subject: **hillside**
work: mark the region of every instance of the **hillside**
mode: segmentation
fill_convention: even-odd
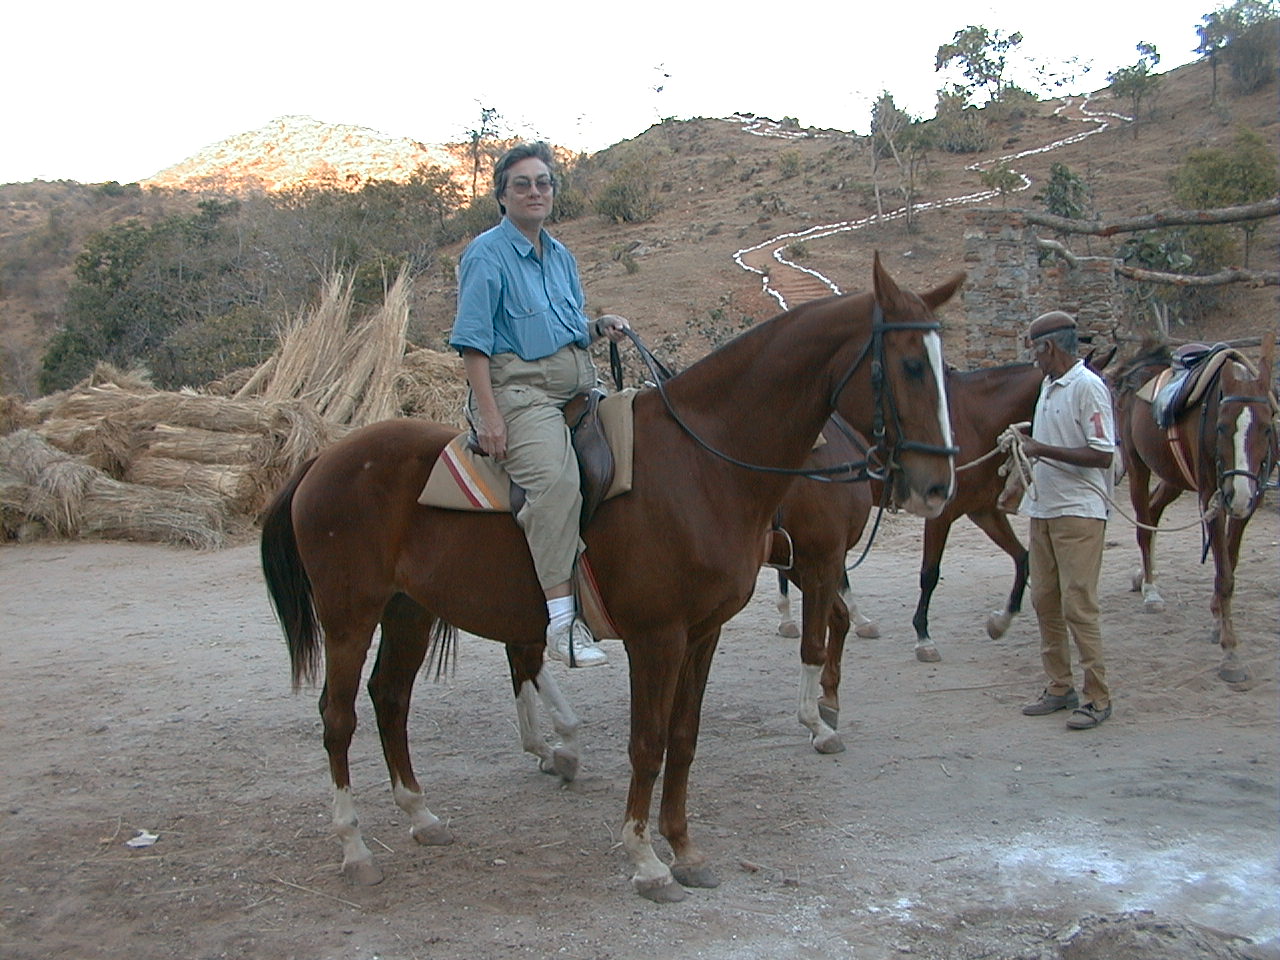
[[[272,191],[324,181],[340,185],[352,179],[406,180],[419,166],[432,165],[456,171],[460,183],[467,180],[465,150],[457,145],[429,145],[404,138],[391,137],[368,128],[324,123],[308,117],[286,115],[260,128],[221,141],[141,182],[145,187],[193,190],[217,190],[233,194],[255,190]]]
[[[983,190],[974,166],[1035,150],[1108,124],[1101,133],[1007,161],[1031,180],[1031,187],[1005,199],[1008,206],[1043,209],[1033,196],[1045,184],[1051,163],[1064,162],[1091,187],[1093,215],[1111,219],[1170,208],[1168,177],[1191,149],[1229,144],[1240,125],[1257,131],[1280,156],[1275,82],[1245,98],[1225,94],[1218,108],[1209,109],[1210,67],[1198,62],[1167,73],[1152,112],[1134,137],[1131,125],[1111,116],[1088,120],[1081,110],[1123,112],[1125,105],[1103,94],[1082,105],[1081,100],[1035,103],[1025,116],[990,122],[995,148],[984,154],[931,153],[924,172],[921,202],[936,207],[921,212],[913,230],[901,219],[862,225],[875,210],[866,140],[836,131],[787,130],[775,137],[761,118],[670,120],[586,159],[574,173],[574,184],[589,198],[603,188],[614,169],[639,162],[662,207],[644,223],[618,224],[588,213],[552,227],[577,255],[591,310],[626,314],[655,349],[683,362],[692,359],[744,327],[778,312],[778,302],[762,290],[761,277],[736,263],[736,252],[759,247],[746,261],[767,260],[771,249],[818,225],[840,225],[840,230],[792,248],[798,263],[849,291],[867,283],[872,250],[880,249],[894,275],[910,288],[924,287],[963,267],[964,210],[973,205],[1000,206],[999,198],[972,204],[951,202]],[[243,135],[243,152],[221,145],[221,167],[206,156],[201,163],[173,167],[155,180],[172,188],[38,183],[0,186],[0,254],[5,261],[0,290],[0,332],[5,348],[0,378],[27,393],[40,348],[59,322],[72,260],[90,232],[130,217],[151,217],[193,204],[200,194],[172,189],[182,184],[203,189],[235,169],[274,183],[287,183],[286,171],[271,166],[263,144],[272,131]],[[340,177],[343,171],[392,176],[388,156],[443,158],[444,152],[407,142],[393,148],[375,138],[360,147],[361,128],[325,132],[303,123],[292,129],[315,147],[306,163]],[[432,265],[417,280],[410,332],[416,343],[441,348],[453,314],[453,266],[464,244],[438,250]],[[1277,287],[1245,289],[1238,285],[1222,293],[1220,305],[1201,328],[1174,331],[1187,337],[1227,338],[1256,333],[1261,318],[1276,317]],[[1264,223],[1254,240],[1250,266],[1269,269],[1280,260],[1280,226],[1275,218]],[[1076,237],[1068,243],[1078,254],[1109,255],[1121,241]],[[886,211],[899,204],[884,185]],[[1126,318],[1134,328],[1148,323],[1146,316]],[[828,289],[815,280],[805,297]]]

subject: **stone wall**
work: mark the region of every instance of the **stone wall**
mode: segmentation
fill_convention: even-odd
[[[1109,260],[1082,261],[1075,269],[1057,257],[1040,264],[1035,238],[1040,228],[1028,225],[1022,215],[1010,210],[976,209],[966,212],[964,265],[969,277],[962,291],[965,319],[949,325],[947,335],[949,359],[966,370],[1016,360],[1021,348],[1021,335],[1030,321],[1047,310],[1062,309],[1076,316],[1082,338],[1092,336],[1097,344],[1110,344],[1121,319],[1119,289]]]

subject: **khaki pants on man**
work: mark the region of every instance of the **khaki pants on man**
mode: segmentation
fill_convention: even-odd
[[[1048,682],[1046,692],[1059,697],[1074,688],[1071,664],[1070,641],[1074,639],[1083,673],[1081,701],[1094,703],[1101,710],[1111,705],[1104,664],[1097,593],[1105,535],[1105,520],[1069,516],[1045,519],[1030,519],[1030,596],[1039,622],[1042,661]]]
[[[596,372],[585,349],[570,345],[548,357],[528,362],[511,353],[496,354],[489,363],[496,402],[507,426],[507,456],[500,462],[513,481],[526,491],[526,501],[515,518],[527,537],[540,586],[545,590],[569,581],[578,552],[583,548],[579,530],[582,501],[579,469],[562,409],[577,394],[596,385]],[[473,423],[479,419],[473,397],[468,397],[467,414]]]

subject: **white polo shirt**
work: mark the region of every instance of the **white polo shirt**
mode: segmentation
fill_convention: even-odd
[[[1033,420],[1032,437],[1045,444],[1063,447],[1086,446],[1115,455],[1114,415],[1109,390],[1100,377],[1079,360],[1058,379],[1046,377],[1042,385]],[[1107,519],[1110,506],[1100,490],[1110,496],[1113,489],[1113,469],[1079,466],[1041,457],[1032,464],[1032,485],[1023,498],[1018,512],[1037,519],[1069,516]]]

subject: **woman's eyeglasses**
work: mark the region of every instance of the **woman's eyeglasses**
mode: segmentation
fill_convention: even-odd
[[[509,185],[514,192],[522,195],[527,194],[536,189],[539,193],[546,193],[552,191],[555,186],[555,180],[550,177],[542,176],[534,180],[524,177],[517,177],[512,179]]]

